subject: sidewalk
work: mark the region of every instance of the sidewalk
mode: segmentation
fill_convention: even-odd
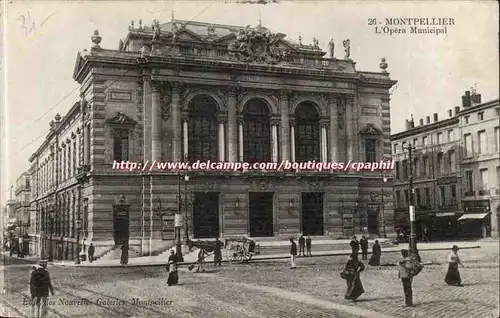
[[[87,262],[83,262],[80,264],[76,264],[72,261],[53,262],[48,264],[57,267],[75,267],[98,268],[142,267],[166,266],[167,258],[163,256],[154,256],[152,257],[142,257],[130,258],[128,265],[123,266],[119,264],[119,260],[106,260],[96,261],[92,263]],[[481,248],[481,244],[477,242],[445,242],[443,243],[419,243],[418,247],[419,251],[427,251],[450,250],[452,245],[457,245],[461,249]],[[271,255],[254,255],[250,262],[256,262],[268,260],[287,259],[291,256],[288,254],[273,254]],[[350,255],[351,250],[339,250],[335,251],[321,251],[314,253],[313,257]],[[388,248],[382,248],[382,253],[399,253],[403,249],[408,249],[408,244],[404,243],[394,247]],[[188,265],[196,263],[197,257],[195,252],[184,256],[184,262],[178,264],[180,265]],[[38,259],[31,257],[23,259],[29,262],[37,262]],[[227,258],[222,261],[228,263]]]

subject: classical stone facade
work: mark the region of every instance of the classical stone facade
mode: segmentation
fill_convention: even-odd
[[[325,58],[315,39],[312,46],[289,41],[284,34],[274,33],[263,27],[242,27],[173,20],[161,25],[156,21],[152,26],[131,25],[125,39],[120,41],[118,50],[103,49],[99,44],[102,40],[97,30],[92,38],[94,45],[90,50],[78,53],[73,78],[81,84],[82,106],[79,120],[82,132],[81,165],[77,178],[82,186],[82,203],[88,212],[87,241],[99,246],[112,246],[127,242],[140,253],[163,249],[174,240],[173,218],[179,207],[186,221],[182,237],[209,238],[235,236],[268,237],[287,237],[301,232],[311,235],[348,236],[368,228],[373,235],[381,234],[383,221],[388,232],[392,233],[392,201],[387,199],[381,214],[380,203],[373,199],[380,191],[380,173],[254,171],[250,172],[231,172],[199,171],[180,174],[175,171],[148,171],[151,163],[205,160],[230,162],[333,161],[377,161],[391,159],[389,90],[395,83],[386,71],[387,63],[383,60],[380,73],[358,72],[348,53],[350,43],[345,41],[347,59]],[[113,169],[113,162],[131,161],[149,165],[144,171],[126,171]],[[386,186],[392,187],[392,179]]]
[[[500,173],[499,162],[499,115],[498,100],[481,103],[481,95],[467,91],[462,98],[462,106],[448,110],[448,118],[438,121],[438,114],[433,114],[432,123],[430,115],[420,120],[417,126],[412,119],[406,122],[406,130],[391,136],[393,151],[393,158],[396,162],[394,190],[396,228],[409,229],[409,182],[410,170],[414,180],[417,234],[420,238],[426,227],[432,240],[462,237],[477,237],[496,236],[498,232],[498,194]],[[413,146],[412,163],[409,157],[408,146]]]

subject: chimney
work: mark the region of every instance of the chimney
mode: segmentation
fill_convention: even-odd
[[[426,116],[426,124],[430,124],[430,116]]]
[[[471,98],[470,91],[466,91],[464,96],[462,96],[462,107],[465,108],[470,107],[471,105]]]
[[[453,117],[453,110],[451,109],[448,110],[449,117]]]
[[[424,120],[422,117],[419,121],[419,125],[422,126],[424,124]]]
[[[438,115],[439,114],[435,113],[433,115],[433,121],[436,122],[438,121]]]
[[[455,116],[457,116],[460,111],[460,107],[456,106],[455,109]]]
[[[406,121],[405,126],[405,130],[407,130],[411,129],[411,123],[408,119],[404,120]]]
[[[476,94],[474,93],[471,97],[471,103],[474,104],[480,104],[481,102],[481,96],[480,94]]]

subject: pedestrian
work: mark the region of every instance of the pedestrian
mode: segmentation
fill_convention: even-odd
[[[352,253],[349,258],[342,272],[341,277],[346,280],[347,288],[345,296],[345,299],[355,301],[364,293],[364,289],[362,283],[360,279],[360,274],[365,268],[364,264],[358,259],[358,253]]]
[[[378,240],[375,240],[375,242],[373,246],[372,247],[372,255],[369,261],[369,265],[372,266],[378,266],[380,265],[381,251],[381,247]]]
[[[306,244],[307,254],[308,256],[312,256],[311,251],[311,239],[309,235],[306,239]]]
[[[402,258],[399,262],[399,272],[398,277],[402,280],[403,289],[405,297],[405,302],[406,306],[413,307],[412,290],[412,285],[413,277],[415,276],[422,270],[423,266],[418,263],[415,259],[409,256],[409,251],[405,249],[401,249]]]
[[[204,249],[200,248],[198,255],[198,261],[197,259],[198,266],[196,271],[197,273],[201,271],[201,272],[205,272],[204,265],[205,261],[205,257],[209,255]]]
[[[359,242],[360,247],[362,252],[362,260],[368,260],[368,241],[364,235],[363,235]]]
[[[351,254],[359,254],[359,250],[360,246],[359,242],[357,240],[356,236],[353,236],[353,237],[350,243],[351,251],[352,249]]]
[[[458,269],[458,265],[464,266],[461,262],[461,261],[458,255],[459,247],[453,244],[452,251],[448,256],[447,263],[448,261],[448,270],[445,279],[446,284],[453,286],[462,286],[460,274]]]
[[[302,234],[299,238],[298,243],[299,241],[299,249],[298,256],[300,256],[302,252],[303,257],[304,255],[305,257],[305,239]]]
[[[40,266],[35,268],[31,273],[30,282],[30,291],[33,304],[35,305],[34,314],[35,317],[45,317],[47,314],[47,307],[48,303],[49,291],[54,296],[54,291],[51,282],[50,275],[47,269],[47,260],[40,260]]]
[[[120,263],[122,264],[120,265],[124,265],[128,264],[129,251],[129,247],[127,243],[126,243],[122,245],[121,250],[122,250]]]
[[[168,269],[167,269],[169,273],[167,281],[168,286],[175,285],[179,284],[178,283],[178,270],[177,266],[178,260],[177,256],[175,254],[174,250],[170,250],[170,255],[168,259],[168,266],[167,264]]]
[[[424,241],[427,243],[429,243],[429,238],[428,229],[425,227],[423,231]]]
[[[94,258],[95,248],[91,242],[90,245],[88,249],[88,258],[90,263],[92,263]]]
[[[297,245],[294,241],[294,238],[290,238],[291,247],[290,251],[291,259],[291,267],[289,267],[293,269],[296,268],[296,264],[297,250]]]
[[[218,264],[220,268],[221,267],[222,257],[222,249],[223,243],[218,239],[220,238],[216,238],[215,246],[214,251],[214,266],[215,268]]]

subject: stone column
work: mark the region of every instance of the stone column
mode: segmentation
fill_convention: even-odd
[[[152,160],[161,160],[162,158],[162,108],[160,99],[161,95],[159,84],[155,83],[152,88],[152,106],[151,104],[152,123],[151,128],[152,132],[151,137],[151,152]]]
[[[152,93],[150,77],[149,75],[143,75],[143,115],[144,113],[143,122],[143,148],[144,146],[143,152],[144,160],[151,160],[152,145],[150,142],[152,139],[151,133],[152,135]]]
[[[335,95],[331,94],[328,100],[328,108],[330,112],[330,160],[333,162],[339,162],[338,153],[338,146],[339,130],[339,126],[338,119],[339,121],[337,100]]]
[[[237,90],[233,88],[228,91],[228,106],[227,104],[228,109],[227,113],[228,113],[227,129],[228,149],[228,162],[238,162],[238,141],[237,118]]]
[[[177,162],[182,161],[181,154],[181,116],[180,93],[180,85],[177,83],[172,83],[171,105],[172,125],[172,161]]]
[[[182,122],[183,142],[183,155],[182,159],[185,160],[188,158],[189,150],[189,144],[188,125],[188,118],[187,114],[183,114],[182,118]]]
[[[279,119],[275,118],[274,118],[272,119],[271,120],[271,158],[272,162],[277,162],[278,160],[278,133]]]
[[[238,117],[238,121],[239,139],[238,145],[239,147],[239,162],[243,162],[244,158],[243,132],[243,119],[241,116],[239,119]]]
[[[218,121],[219,126],[218,127],[218,137],[219,161],[224,163],[225,159],[225,124],[226,120],[223,116],[219,116]]]
[[[290,92],[286,90],[280,90],[280,99],[279,104],[280,102],[281,128],[280,132],[281,154],[281,160],[290,160],[290,150],[289,148],[290,144],[289,131],[290,127],[289,122],[289,98]]]
[[[327,130],[329,122],[329,118],[325,118],[320,121],[320,138],[321,142],[320,153],[320,158],[321,162],[327,162],[328,160],[328,145]]]
[[[295,124],[294,120],[290,120],[290,140],[291,144],[290,153],[290,158],[291,162],[295,162]]]
[[[347,160],[354,161],[354,155],[355,149],[358,145],[355,142],[355,136],[354,138],[355,132],[353,111],[353,103],[349,97],[346,104],[346,112],[345,117],[346,115],[345,126],[346,135],[347,155]]]
[[[353,148],[353,160],[359,161],[360,159],[361,148],[360,144],[359,125],[359,110],[358,103],[357,92],[355,92],[351,99],[353,115],[352,122],[353,130],[354,132],[352,136],[353,136],[354,147]]]

